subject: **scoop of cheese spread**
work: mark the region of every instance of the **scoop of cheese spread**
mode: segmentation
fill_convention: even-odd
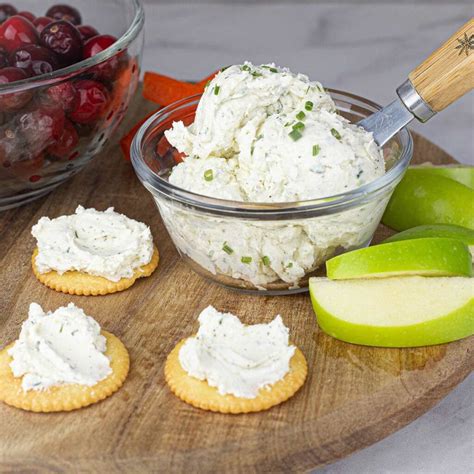
[[[247,62],[243,65],[234,65],[219,73],[210,83],[199,102],[194,122],[188,127],[177,121],[165,134],[170,143],[189,157],[174,168],[169,178],[171,183],[191,191],[218,198],[252,202],[289,202],[320,198],[348,191],[371,181],[384,174],[384,159],[371,134],[349,122],[337,113],[333,100],[318,82],[311,82],[306,75],[291,73],[288,69],[278,68],[273,64],[257,66]]]
[[[142,223],[129,218],[122,214],[115,212],[113,208],[109,208],[105,211],[98,211],[92,208],[88,209],[78,206],[74,214],[51,219],[43,216],[32,229],[32,235],[37,239],[38,253],[35,264],[40,273],[46,273],[53,270],[61,274],[71,270],[81,271],[93,275],[104,277],[112,281],[118,281],[122,278],[132,277],[135,269],[150,262],[153,252],[153,240],[149,227]]]
[[[94,319],[86,315],[83,310],[71,303],[66,307],[61,307],[53,312],[45,313],[39,304],[33,303],[30,305],[28,319],[23,323],[19,338],[8,352],[12,359],[10,366],[15,377],[23,377],[22,382],[23,390],[42,390],[52,386],[64,384],[78,384],[92,386],[107,377],[111,372],[110,362],[105,354],[106,346],[106,338],[100,334],[100,326]]]
[[[210,305],[200,313],[199,320],[200,326],[196,336],[188,339],[182,347],[179,354],[179,359],[182,367],[190,376],[207,381],[209,385],[217,388],[221,395],[231,394],[237,397],[246,398],[255,398],[261,388],[270,386],[280,380],[288,373],[290,360],[294,353],[295,347],[289,344],[289,331],[279,315],[271,323],[246,326],[234,315],[230,313],[220,313]]]

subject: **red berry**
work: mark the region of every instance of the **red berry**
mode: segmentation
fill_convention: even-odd
[[[86,41],[84,45],[83,56],[85,59],[93,56],[103,51],[112,45],[118,40],[114,36],[108,35],[98,35]]]
[[[70,156],[73,150],[77,145],[79,141],[79,136],[76,130],[73,125],[70,121],[66,119],[64,125],[63,133],[57,142],[47,148],[47,152],[57,158],[65,160],[69,159]]]
[[[0,49],[0,69],[4,68],[9,66],[8,56],[6,52],[2,49]]]
[[[32,96],[32,91],[26,91],[11,93],[2,93],[0,90],[0,110],[5,111],[10,111],[19,109],[28,103]],[[22,69],[11,67],[0,69],[0,84],[7,84],[26,79],[28,76]]]
[[[50,18],[46,17],[39,17],[35,19],[33,23],[35,26],[39,34],[40,33],[41,33],[45,27],[54,21]]]
[[[11,56],[10,61],[12,66],[23,69],[29,76],[36,76],[52,72],[58,68],[58,60],[53,52],[41,46],[35,45],[28,45],[21,47]]]
[[[73,110],[77,105],[79,98],[76,90],[72,82],[68,81],[51,86],[47,89],[44,96],[44,102],[49,105],[59,107],[67,113]]]
[[[56,20],[64,20],[69,22],[75,25],[80,25],[82,21],[81,16],[78,10],[71,6],[62,4],[52,6],[46,13],[46,17],[47,16]]]
[[[117,40],[116,38],[110,35],[100,35],[89,39],[85,42],[83,55],[84,59],[90,58],[112,46]],[[112,81],[116,76],[119,65],[118,54],[90,69],[96,79],[104,81]]]
[[[75,83],[75,87],[78,93],[79,99],[77,106],[74,109],[69,115],[72,121],[82,124],[88,124],[99,119],[106,109],[109,102],[109,92],[103,84],[99,82],[91,80],[80,80]]]
[[[10,4],[0,4],[0,24],[4,22],[8,18],[17,14],[17,9],[13,6]]]
[[[6,51],[10,53],[19,48],[20,46],[28,44],[37,44],[39,41],[39,36],[33,24],[25,18],[21,16],[15,15],[6,20],[0,27],[0,47],[3,47]]]
[[[28,152],[33,156],[35,156],[47,147],[60,139],[63,131],[65,120],[65,114],[60,108],[51,108],[44,107],[29,111],[20,115],[18,119],[18,130],[23,136],[28,146]]]
[[[31,22],[33,23],[35,19],[36,18],[34,14],[28,11],[21,11],[16,14],[25,18]]]
[[[85,41],[95,36],[99,35],[99,33],[96,29],[91,26],[87,25],[80,25],[82,26],[78,26],[78,30],[79,30],[82,36],[84,41]]]
[[[82,59],[83,42],[81,34],[76,27],[67,21],[60,20],[49,24],[43,30],[40,35],[42,44],[53,52],[57,54],[62,64],[66,66],[77,62]]]

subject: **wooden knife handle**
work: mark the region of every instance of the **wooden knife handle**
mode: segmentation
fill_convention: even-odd
[[[409,78],[418,93],[434,112],[438,112],[442,110],[466,93],[473,89],[474,85],[474,19],[471,19],[422,63],[409,74]]]

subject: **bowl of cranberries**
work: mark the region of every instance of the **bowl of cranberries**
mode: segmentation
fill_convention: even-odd
[[[0,211],[24,204],[42,196],[71,177],[100,152],[124,116],[138,83],[143,40],[144,14],[138,0],[75,0],[74,4],[61,4],[40,0],[20,1],[16,3],[0,3]]]

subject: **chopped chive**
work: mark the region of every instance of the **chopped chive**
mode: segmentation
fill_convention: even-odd
[[[303,111],[300,111],[300,113],[299,111],[297,115],[296,113],[296,117],[298,120],[302,120],[305,119],[306,115]]]
[[[218,95],[220,90],[220,86],[216,85],[214,88],[214,95]]]
[[[241,258],[241,262],[245,264],[250,264],[252,261],[252,257],[248,256],[242,256]]]
[[[222,70],[219,71],[223,72],[231,66],[226,66],[220,69]]]
[[[320,150],[320,146],[316,144],[317,145],[313,145],[312,151],[312,155],[315,156],[317,156],[319,154]]]
[[[254,71],[250,74],[254,77],[258,77],[262,76],[262,74],[256,71]]]
[[[274,67],[271,67],[267,65],[262,65],[261,67],[269,70],[274,73],[277,73],[278,71],[278,69]]]
[[[295,141],[299,140],[302,136],[302,135],[299,130],[295,129],[293,129],[289,134],[290,137]]]
[[[298,122],[292,127],[294,131],[295,130],[303,130],[305,128],[305,124],[302,122]]]
[[[292,268],[293,266],[293,262],[289,262],[286,267],[288,268]]]
[[[209,169],[204,172],[204,179],[207,181],[212,181],[214,177],[213,174],[213,170],[211,169]]]
[[[207,89],[211,81],[210,79],[206,82],[205,87],[205,89]]]
[[[314,105],[313,102],[309,101],[306,101],[305,105],[305,109],[308,111],[311,111],[312,110]]]
[[[228,245],[226,244],[228,243],[224,243],[222,249],[225,252],[230,255],[234,252],[232,248]]]
[[[261,260],[262,260],[263,265],[268,266],[270,265],[270,258],[267,256],[263,256]]]
[[[331,133],[336,139],[340,140],[342,138],[339,132],[334,128],[331,129]]]
[[[250,71],[250,67],[248,65],[244,65],[240,68],[244,71]]]

